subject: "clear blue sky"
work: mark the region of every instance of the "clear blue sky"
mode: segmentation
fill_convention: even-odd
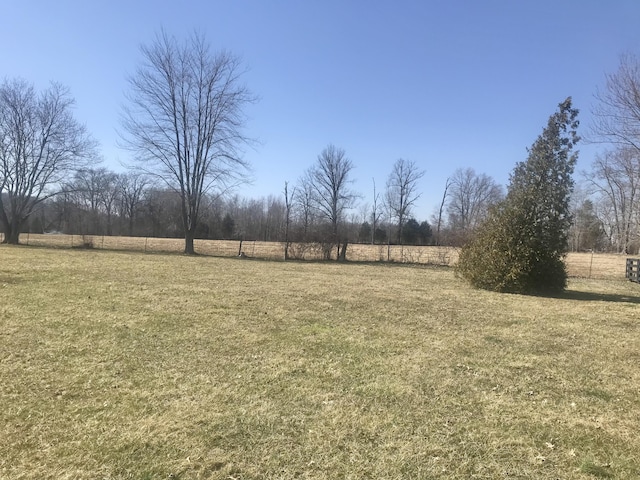
[[[353,174],[364,201],[371,201],[373,177],[381,190],[394,161],[400,157],[417,162],[426,172],[419,189],[423,192],[415,213],[420,220],[427,219],[439,202],[446,178],[458,167],[471,167],[505,185],[515,162],[526,159],[526,148],[532,144],[559,102],[572,95],[586,133],[596,87],[604,84],[604,75],[616,70],[620,54],[640,51],[640,3],[636,0],[501,0],[382,1],[174,0],[139,1],[129,0],[4,1],[0,21],[0,77],[21,77],[44,89],[51,79],[67,85],[77,101],[76,114],[100,143],[105,166],[119,171],[118,163],[130,160],[129,153],[116,147],[118,120],[128,76],[140,59],[139,44],[150,42],[161,27],[179,38],[197,31],[205,34],[214,48],[225,48],[242,57],[249,70],[244,80],[261,101],[247,110],[250,119],[245,133],[262,142],[244,156],[253,166],[254,185],[237,190],[242,195],[256,197],[281,194],[285,180],[294,183],[329,142],[344,149],[356,167]],[[590,165],[597,147],[581,144],[581,170]]]

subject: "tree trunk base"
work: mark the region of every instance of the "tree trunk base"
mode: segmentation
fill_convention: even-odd
[[[340,261],[346,261],[346,254],[348,243],[349,242],[345,242],[342,244],[338,244],[338,256],[337,260]]]
[[[185,246],[184,253],[187,255],[195,255],[194,242],[194,238],[192,234],[187,234],[185,237]]]

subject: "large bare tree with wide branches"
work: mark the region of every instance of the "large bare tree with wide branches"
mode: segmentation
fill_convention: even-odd
[[[49,88],[39,92],[29,83],[20,79],[6,80],[0,86],[0,225],[4,231],[3,243],[18,244],[21,231],[28,218],[44,201],[60,191],[60,183],[70,172],[95,158],[94,143],[83,126],[74,119],[72,112],[74,101],[67,88],[57,83],[52,83]]]
[[[183,226],[185,238],[185,253],[194,254],[194,239],[203,199],[208,193],[221,194],[244,180],[248,165],[242,156],[241,148],[251,142],[243,133],[246,120],[243,109],[256,99],[241,81],[244,70],[239,58],[225,51],[213,52],[203,36],[196,33],[182,43],[164,31],[156,36],[154,42],[141,48],[143,59],[135,74],[129,78],[128,105],[124,108],[122,120],[124,145],[134,151],[142,171],[159,178],[180,195]]]

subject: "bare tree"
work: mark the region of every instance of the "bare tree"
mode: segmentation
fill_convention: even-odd
[[[309,177],[306,173],[298,182],[298,186],[295,190],[295,194],[293,198],[294,209],[297,211],[298,222],[301,226],[300,238],[306,242],[309,238],[310,231],[314,218],[314,213],[313,204],[314,190]]]
[[[107,235],[113,235],[113,218],[121,193],[118,174],[105,170],[99,178],[100,183],[98,192],[100,205],[106,217],[106,227],[104,231]]]
[[[592,140],[631,147],[640,151],[640,61],[634,54],[621,55],[618,71],[612,74],[606,75],[606,85],[604,90],[598,90],[596,94],[596,103],[592,111],[594,119],[591,129]]]
[[[628,252],[637,234],[640,211],[637,204],[639,200],[638,189],[640,185],[639,157],[640,151],[640,58],[633,54],[621,55],[618,69],[615,73],[606,75],[606,83],[604,89],[597,91],[591,128],[590,140],[614,145],[614,149],[597,158],[593,165],[589,180],[600,197],[596,208],[612,245],[620,252]]]
[[[154,186],[145,190],[143,203],[141,207],[141,214],[138,218],[138,224],[144,222],[148,236],[159,237],[166,237],[179,236],[182,232],[181,204],[180,195],[172,189],[160,188]]]
[[[86,234],[98,234],[100,220],[99,216],[101,179],[99,178],[108,171],[103,168],[87,168],[76,171],[71,183],[67,187],[71,193],[77,207],[83,212],[82,216],[81,233]]]
[[[320,216],[326,219],[330,225],[330,242],[337,247],[337,260],[344,259],[346,254],[347,242],[341,238],[339,229],[346,210],[352,207],[358,195],[350,189],[350,174],[353,169],[353,164],[346,156],[345,151],[332,145],[328,145],[317,158],[317,162],[307,172],[308,182],[312,188],[315,209],[319,212]]]
[[[417,190],[418,186],[418,182],[425,174],[424,170],[419,169],[415,162],[402,159],[398,159],[395,163],[387,181],[386,187],[385,204],[389,214],[390,219],[395,219],[398,229],[397,240],[400,244],[402,240],[402,228],[406,219],[408,218],[415,203],[419,199],[420,195]]]
[[[265,210],[265,225],[261,237],[266,241],[278,241],[282,239],[282,235],[286,227],[286,202],[284,202],[278,196],[270,195],[264,200]]]
[[[74,222],[76,215],[77,207],[74,196],[67,186],[63,185],[61,193],[52,198],[51,206],[52,216],[53,214],[52,222],[50,226],[55,232],[66,233],[72,233],[77,230]]]
[[[376,189],[375,179],[372,179],[373,183],[373,203],[372,203],[370,216],[372,224],[371,239],[372,246],[375,242],[376,232],[379,227],[379,223],[381,218],[382,218],[383,212],[381,209],[380,194]]]
[[[285,248],[284,255],[285,261],[289,259],[290,234],[291,212],[293,202],[293,198],[295,198],[296,191],[295,186],[290,193],[288,186],[288,182],[285,181],[284,189],[285,207]]]
[[[72,181],[68,186],[79,208],[84,209],[85,224],[82,233],[112,235],[113,219],[120,197],[120,180],[118,174],[103,167],[99,168],[90,168],[78,170],[75,174]]]
[[[120,193],[121,210],[128,223],[128,235],[133,235],[135,220],[143,200],[143,195],[145,190],[149,185],[149,181],[147,176],[138,172],[129,172],[120,176]]]
[[[602,222],[610,228],[609,237],[619,253],[629,253],[629,248],[637,232],[638,227],[637,222],[640,211],[640,152],[631,147],[627,147],[604,153],[604,156],[598,156],[592,166],[592,172],[588,179],[593,188],[593,192],[599,195],[605,211],[608,211],[609,222]]]
[[[22,80],[4,80],[0,88],[0,222],[4,231],[3,243],[18,244],[21,230],[28,218],[40,204],[59,191],[60,183],[69,172],[88,161],[93,153],[94,143],[87,134],[85,127],[75,120],[71,112],[74,102],[66,88],[54,82],[49,88],[38,94],[33,86]]]
[[[571,201],[572,205],[571,209],[571,213],[573,220],[569,232],[569,242],[570,250],[575,252],[589,250],[593,251],[600,250],[605,246],[605,233],[603,221],[598,217],[596,207],[593,201],[587,197],[580,191],[574,191]]]
[[[235,195],[226,201],[220,210],[230,214],[235,222],[236,232],[243,240],[281,241],[283,232],[286,226],[286,204],[279,198],[272,195],[256,199],[252,198],[243,198]]]
[[[242,72],[240,59],[226,52],[212,53],[204,37],[196,34],[182,44],[162,31],[151,45],[141,47],[144,60],[133,77],[129,78],[130,91],[128,95],[130,106],[124,110],[122,123],[126,136],[123,137],[125,145],[135,152],[146,172],[157,176],[180,195],[186,254],[194,253],[193,241],[198,223],[203,195],[212,190],[225,191],[244,180],[244,174],[248,166],[241,156],[240,146],[248,144],[249,140],[242,132],[245,122],[243,108],[256,99],[240,81]]]
[[[441,231],[443,215],[445,205],[448,198],[448,194],[451,183],[451,179],[447,177],[445,184],[443,195],[439,208],[436,220],[436,232],[435,245],[441,245]]]
[[[479,174],[470,168],[456,170],[451,178],[449,197],[447,208],[449,228],[459,244],[463,243],[471,232],[484,220],[490,207],[500,201],[504,195],[501,187],[489,176],[485,174]]]

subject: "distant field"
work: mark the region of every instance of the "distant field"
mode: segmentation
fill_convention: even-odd
[[[556,298],[500,294],[470,289],[448,269],[401,264],[280,262],[122,252],[0,246],[0,479],[323,479],[336,478],[549,479],[640,478],[640,421],[640,285],[623,280],[574,278],[566,294]]]
[[[588,253],[569,253],[566,259],[567,269],[569,276],[600,279],[625,279],[626,259],[630,256],[617,254],[606,254],[598,253],[594,254]]]
[[[27,245],[69,248],[81,247],[86,241],[95,249],[174,253],[182,252],[184,248],[184,239],[106,236],[56,235],[23,234],[20,242]],[[347,250],[347,261],[412,263],[430,265],[454,265],[458,258],[458,249],[449,247],[401,246],[351,244]],[[569,275],[576,277],[611,279],[624,278],[626,256],[610,254],[571,253],[566,258]],[[265,259],[284,259],[284,245],[279,242],[261,242],[251,241],[243,242],[241,246],[239,241],[210,240],[195,240],[196,251],[203,255],[235,257],[241,252],[249,257]],[[292,244],[290,251],[291,257],[308,260],[317,260],[322,258],[322,253],[319,249],[307,244]]]

